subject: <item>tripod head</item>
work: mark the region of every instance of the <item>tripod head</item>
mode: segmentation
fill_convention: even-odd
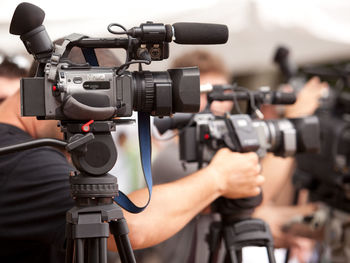
[[[78,172],[72,172],[70,178],[71,194],[78,207],[100,205],[113,203],[113,198],[118,195],[118,189],[117,178],[107,173],[112,169],[117,159],[117,151],[110,132],[115,130],[115,123],[112,121],[90,121],[85,124],[81,122],[61,122],[61,129],[64,133],[65,140],[68,141],[69,149],[74,166],[78,169]]]
[[[254,197],[248,198],[234,199],[230,199],[222,197],[219,198],[212,203],[211,206],[212,211],[219,213],[224,224],[229,224],[251,218],[254,209],[260,205],[263,197],[262,193]]]
[[[86,139],[83,143],[78,145],[74,144],[74,148],[70,148],[69,150],[71,154],[73,163],[79,171],[94,176],[100,176],[106,174],[114,165],[117,159],[117,151],[110,132],[115,130],[115,123],[112,121],[90,121],[86,123],[79,122],[67,122],[61,121],[61,129],[64,133],[65,140],[69,143],[73,143],[88,135],[90,133],[94,135],[94,139],[90,140]]]

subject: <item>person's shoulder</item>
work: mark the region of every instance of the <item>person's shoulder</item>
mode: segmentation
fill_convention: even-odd
[[[56,160],[62,160],[66,161],[67,160],[63,153],[57,149],[52,147],[44,146],[45,147],[40,147],[31,149],[31,151],[26,154],[28,154],[32,155],[39,156],[45,159],[49,159],[51,160],[54,156]]]
[[[21,170],[27,174],[32,173],[48,173],[52,175],[57,174],[68,174],[73,168],[68,162],[65,156],[61,152],[54,148],[50,147],[40,147],[24,151],[21,156],[17,158],[18,164],[15,170],[18,171],[17,172]]]

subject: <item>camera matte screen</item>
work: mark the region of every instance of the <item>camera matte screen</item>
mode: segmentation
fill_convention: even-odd
[[[21,116],[30,116],[45,117],[45,84],[44,86],[45,80],[43,77],[38,77],[34,78],[25,78],[21,79]]]

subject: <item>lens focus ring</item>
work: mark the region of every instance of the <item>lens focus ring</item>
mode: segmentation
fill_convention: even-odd
[[[145,87],[144,94],[144,106],[142,110],[143,111],[147,112],[151,112],[153,110],[154,96],[155,89],[154,88],[154,83],[152,73],[148,71],[145,71],[144,74]]]

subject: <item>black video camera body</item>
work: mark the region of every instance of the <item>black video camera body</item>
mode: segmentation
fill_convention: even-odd
[[[196,114],[177,114],[172,118],[155,119],[154,123],[158,130],[162,134],[169,129],[179,129],[180,143],[180,160],[198,163],[198,169],[202,168],[204,163],[209,163],[217,151],[221,148],[227,147],[236,152],[257,152],[258,155],[263,156],[268,152],[281,156],[293,156],[297,153],[304,152],[318,152],[320,147],[319,124],[317,117],[312,116],[304,118],[275,120],[253,120],[251,116],[246,114],[238,114],[232,115],[227,113],[223,116],[217,116],[210,112],[210,105],[214,100],[225,101],[234,101],[243,100],[249,102],[251,112],[257,112],[257,105],[264,104],[291,104],[295,102],[295,95],[268,91],[253,92],[235,85],[213,86],[212,91],[207,94],[208,104],[204,112]],[[224,221],[235,221],[249,218],[254,210],[262,201],[262,194],[251,198],[235,199],[220,198],[213,203],[212,207],[213,211],[217,211],[221,214]],[[225,91],[233,91],[229,94]]]
[[[318,119],[313,116],[302,118],[292,119],[270,120],[266,121],[260,120],[253,120],[248,114],[240,114],[221,116],[216,116],[211,113],[200,113],[195,115],[185,114],[177,114],[172,118],[156,119],[155,124],[161,134],[169,129],[180,128],[180,159],[187,162],[203,162],[208,163],[220,148],[227,147],[236,152],[256,152],[261,156],[265,155],[269,151],[276,155],[285,157],[292,156],[300,152],[317,152],[319,149],[319,126]]]
[[[114,68],[91,67],[89,66],[77,68],[66,63],[60,63],[57,67],[57,74],[54,80],[49,80],[49,66],[44,77],[24,78],[21,82],[22,116],[36,116],[43,119],[74,120],[106,120],[115,117],[128,117],[132,115],[133,110],[146,112],[158,116],[166,116],[176,112],[194,112],[198,110],[199,102],[199,72],[197,68],[172,69],[164,72],[152,72],[148,71],[136,72],[125,72],[119,77]]]
[[[142,65],[168,58],[169,54],[168,46],[171,41],[181,44],[225,44],[228,39],[228,29],[226,25],[191,23],[176,23],[172,25],[166,25],[159,23],[148,22],[128,30],[119,24],[111,24],[107,27],[109,32],[116,35],[123,35],[127,37],[99,38],[92,38],[78,34],[72,34],[66,37],[61,45],[54,46],[43,24],[45,14],[42,9],[29,3],[21,3],[17,7],[13,15],[10,27],[10,34],[19,35],[28,52],[33,56],[38,65],[35,77],[21,80],[21,108],[22,116],[35,116],[39,119],[57,119],[64,134],[65,140],[74,145],[68,149],[72,154],[73,163],[80,171],[92,175],[102,175],[108,172],[116,162],[117,154],[111,135],[117,124],[130,122],[130,120],[117,120],[113,117],[130,117],[133,110],[138,111],[139,121],[139,134],[148,135],[145,144],[150,145],[149,124],[149,115],[164,116],[177,112],[198,112],[200,103],[199,69],[195,68],[172,69],[162,72],[142,71]],[[120,48],[126,50],[126,60],[121,66],[108,68],[100,67],[95,52],[95,48]],[[87,63],[83,64],[76,64],[69,60],[68,56],[74,46],[80,48]],[[139,70],[135,72],[127,71],[131,64],[138,64]],[[122,31],[114,31],[117,26]]]
[[[297,168],[292,180],[297,189],[305,188],[309,190],[309,196],[310,200],[316,202],[321,201],[332,207],[343,211],[350,212],[350,120],[346,118],[347,114],[319,110],[316,114],[320,122],[321,145],[319,154],[303,154],[297,157]]]
[[[281,47],[277,49],[274,61],[278,63],[285,78],[290,84],[296,83],[295,80],[299,80],[299,90],[305,83],[308,76],[318,76],[323,80],[329,82],[330,87],[326,95],[319,100],[320,105],[315,114],[318,118],[320,123],[320,134],[321,140],[319,153],[304,153],[296,157],[297,163],[297,167],[293,177],[293,183],[297,189],[309,189],[309,199],[314,202],[321,201],[333,208],[339,209],[350,213],[350,120],[349,116],[350,112],[350,96],[349,65],[341,63],[331,64],[324,66],[305,66],[299,73],[291,66],[291,62],[288,55],[289,51],[286,47]]]
[[[194,162],[198,163],[198,170],[202,167],[204,163],[209,163],[215,154],[220,148],[227,147],[236,152],[256,152],[260,156],[264,156],[268,151],[280,156],[293,156],[297,153],[304,152],[318,152],[320,147],[319,125],[317,117],[312,116],[310,117],[294,119],[270,120],[266,121],[260,120],[253,120],[248,114],[240,114],[221,116],[216,116],[209,112],[194,114],[184,113],[175,114],[173,118],[155,119],[154,123],[160,133],[162,134],[169,129],[180,129],[179,133],[180,141],[180,160],[187,162]],[[254,208],[260,204],[262,200],[262,194],[252,198],[232,199],[220,198],[214,202],[212,207],[213,211],[218,211],[227,221],[248,218],[252,213]]]
[[[171,41],[181,44],[222,44],[227,42],[228,36],[228,29],[226,25],[191,23],[176,23],[172,25],[166,25],[159,23],[148,22],[127,30],[122,25],[114,23],[108,26],[108,31],[113,34],[128,36],[124,38],[91,38],[77,34],[72,34],[66,37],[62,45],[54,47],[42,23],[45,16],[44,11],[37,6],[27,3],[22,3],[16,8],[11,22],[10,33],[20,36],[28,52],[34,56],[35,60],[39,63],[36,78],[21,80],[22,116],[36,116],[40,119],[77,120],[106,120],[116,117],[126,117],[131,116],[133,110],[145,112],[157,116],[165,116],[177,112],[197,112],[199,108],[199,70],[195,68],[172,69],[164,72],[156,72],[142,71],[141,63],[147,64],[168,58],[169,54],[168,46]],[[126,50],[126,62],[118,68],[99,68],[94,48],[121,48]],[[80,65],[74,64],[67,59],[69,53],[74,46],[82,48],[85,59],[90,64]],[[139,64],[139,72],[130,72],[126,71],[131,64]],[[115,31],[114,27],[118,27],[123,31]]]

